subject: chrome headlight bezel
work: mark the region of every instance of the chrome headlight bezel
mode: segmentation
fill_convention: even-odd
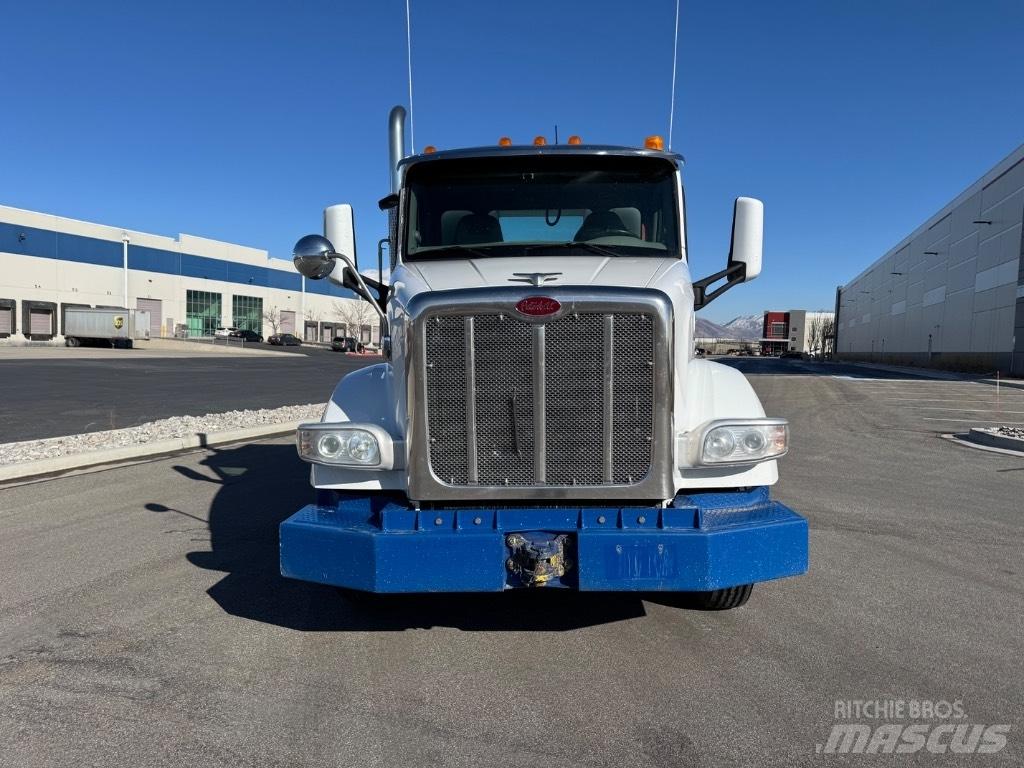
[[[387,431],[374,424],[343,422],[339,423],[325,422],[300,424],[296,431],[296,448],[301,459],[310,463],[328,466],[377,471],[398,468],[396,464],[395,441]],[[370,437],[376,443],[376,456],[367,461],[360,461],[347,454],[339,455],[328,455],[321,451],[321,441],[334,435],[344,446],[354,437]]]
[[[760,463],[777,459],[788,453],[789,441],[789,429],[788,420],[781,418],[755,418],[751,419],[719,419],[708,422],[700,428],[695,446],[694,458],[696,466],[709,467],[751,466]],[[735,438],[736,433],[742,436],[745,432],[758,433],[764,438],[765,448],[757,453],[743,448],[742,439],[735,440],[735,449],[727,456],[719,459],[709,456],[707,450],[707,442],[714,432],[723,429],[730,430]],[[781,446],[778,438],[781,433]]]

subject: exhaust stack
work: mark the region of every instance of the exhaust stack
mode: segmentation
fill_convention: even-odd
[[[398,194],[400,187],[400,176],[398,168],[399,161],[405,156],[404,147],[404,130],[406,111],[401,105],[391,108],[388,119],[389,143],[389,159],[391,178],[391,194]]]

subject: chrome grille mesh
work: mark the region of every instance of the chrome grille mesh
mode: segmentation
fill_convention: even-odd
[[[578,312],[542,324],[526,322],[510,314],[439,315],[423,319],[426,422],[431,470],[438,480],[449,485],[544,487],[631,485],[639,482],[650,472],[654,431],[655,318],[639,312],[594,313]]]
[[[430,427],[430,461],[434,472],[441,481],[453,485],[465,485],[468,481],[468,471],[466,433],[466,366],[464,321],[462,317],[438,317],[430,318],[426,336],[427,409],[432,416]]]
[[[509,316],[481,316],[473,318],[476,390],[475,397],[479,485],[531,485],[535,484],[533,461],[534,450],[532,364],[532,330],[529,324]]]
[[[606,410],[604,400],[604,316],[596,314],[577,314],[566,316],[547,325],[545,347],[547,403],[547,444],[546,459],[548,483],[558,485],[600,485],[603,481],[603,423]]]

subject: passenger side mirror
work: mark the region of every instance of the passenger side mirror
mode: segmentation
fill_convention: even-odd
[[[736,284],[752,280],[760,274],[762,263],[763,239],[763,203],[757,199],[745,197],[738,197],[735,202],[730,250],[726,268],[707,277],[693,283],[695,311],[701,309]],[[725,283],[709,292],[708,287],[724,279]]]
[[[754,279],[760,274],[762,263],[764,206],[762,201],[747,197],[738,197],[735,202],[729,264],[743,264],[743,281],[747,282]]]

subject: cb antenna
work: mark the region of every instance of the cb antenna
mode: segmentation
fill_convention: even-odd
[[[676,0],[675,11],[674,39],[673,50],[671,89],[668,140],[668,149],[671,150],[672,144],[675,105],[676,87],[677,59],[679,28],[680,0]],[[411,93],[411,80],[410,82],[410,95]]]
[[[406,21],[407,43],[408,85],[409,107],[410,133],[410,146],[411,154],[416,154],[416,149],[414,129],[413,96],[412,62],[411,45],[411,21],[410,0],[406,0]]]

